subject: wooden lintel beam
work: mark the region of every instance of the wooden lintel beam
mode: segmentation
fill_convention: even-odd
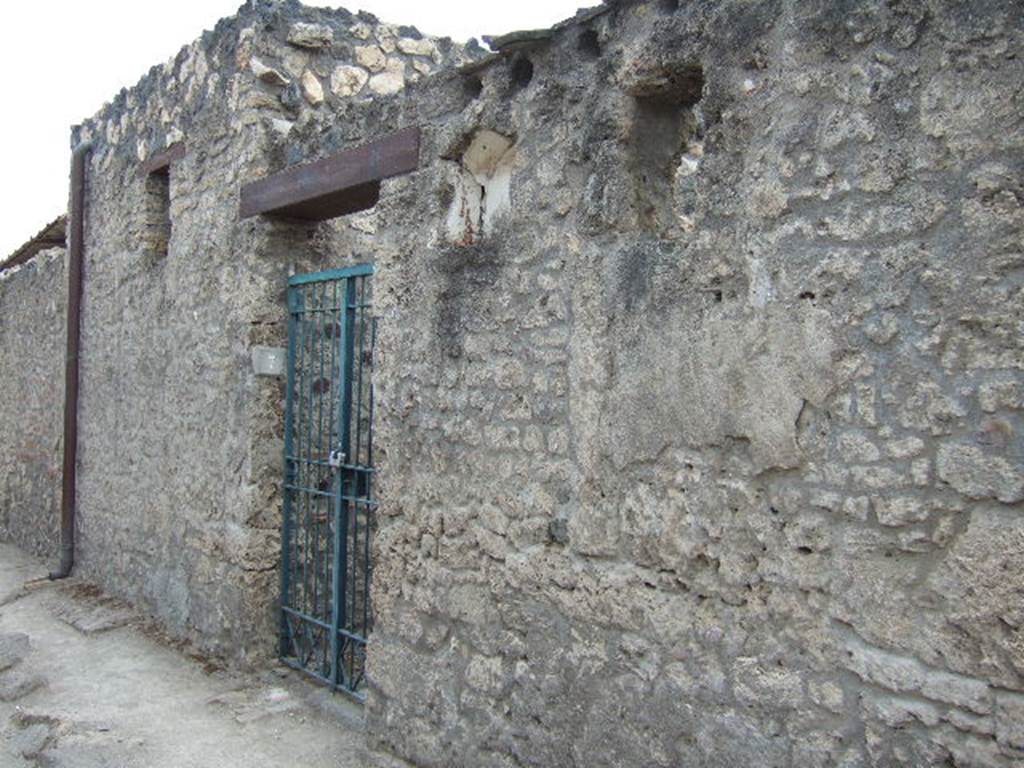
[[[261,214],[273,214],[315,221],[324,220],[370,207],[376,203],[380,180],[415,170],[419,162],[420,128],[410,127],[386,137],[305,165],[294,167],[242,186],[240,202],[240,218],[244,219]]]
[[[171,164],[180,160],[185,156],[185,145],[181,142],[175,142],[162,151],[158,152],[145,161],[140,164],[137,170],[138,176],[142,178],[154,173],[167,173]]]

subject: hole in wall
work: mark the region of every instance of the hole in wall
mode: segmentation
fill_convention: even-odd
[[[659,6],[664,13],[673,13],[679,9],[679,0],[660,0]]]
[[[144,220],[142,236],[144,250],[155,258],[164,259],[168,254],[172,226],[170,211],[170,172],[165,168],[146,175],[144,183],[144,199],[142,207],[144,215]]]
[[[583,31],[579,36],[577,42],[577,48],[585,57],[596,58],[601,55],[601,48],[597,31],[589,29]]]
[[[481,130],[475,134],[460,158],[460,173],[454,189],[446,225],[448,239],[457,246],[467,246],[475,244],[492,230],[498,219],[506,214],[511,208],[510,188],[512,165],[514,159],[513,140],[492,130]]]
[[[703,70],[698,66],[687,65],[658,73],[634,99],[635,108],[632,132],[632,161],[638,219],[641,227],[662,234],[676,227],[678,222],[673,206],[677,169],[691,142],[699,137],[699,114],[694,108],[701,101],[704,85]]]
[[[697,104],[702,98],[705,81],[703,70],[700,66],[687,66],[667,73],[667,85],[664,96],[670,100],[674,99],[681,107],[691,107]]]
[[[513,61],[511,69],[511,83],[513,92],[521,90],[528,86],[533,79],[534,71],[534,66],[531,60],[525,56],[519,56]]]
[[[463,93],[466,99],[467,103],[479,97],[483,90],[483,83],[481,79],[478,75],[467,75],[462,80]]]

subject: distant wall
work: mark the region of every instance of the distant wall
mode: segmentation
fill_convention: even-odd
[[[59,514],[61,499],[61,458],[63,411],[66,301],[65,253],[63,249],[51,249],[40,253],[24,265],[0,274],[0,451],[0,537],[44,558],[55,559],[59,553]]]

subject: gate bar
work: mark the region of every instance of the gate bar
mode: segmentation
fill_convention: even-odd
[[[294,275],[289,278],[288,285],[292,286],[351,277],[373,275],[373,264],[362,264],[349,267],[318,272]]]
[[[346,494],[344,473],[338,472],[337,481],[342,484],[335,502],[335,529],[334,533],[335,551],[331,647],[332,651],[332,665],[331,678],[332,684],[337,685],[341,677],[340,644],[339,630],[346,620],[346,614],[347,550],[345,543],[348,533],[348,515],[349,503],[343,498]],[[338,341],[340,353],[340,382],[343,387],[343,395],[339,404],[339,449],[347,460],[350,456],[350,421],[352,390],[351,379],[353,363],[353,318],[349,317],[355,297],[355,286],[352,280],[346,279],[344,288],[345,292],[344,311],[340,313],[341,327]]]

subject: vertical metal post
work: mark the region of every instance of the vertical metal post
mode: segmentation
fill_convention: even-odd
[[[306,458],[312,475],[309,487],[319,490],[325,475],[322,460],[325,454],[323,435],[323,401],[330,396],[324,389],[324,363],[326,303],[326,282],[309,286],[310,296],[314,308],[312,337],[316,350],[310,395],[310,415],[312,424],[314,403],[316,408],[315,425],[310,430],[316,434],[315,441],[311,440]],[[318,614],[320,597],[328,592],[330,588],[328,576],[329,560],[324,529],[329,527],[326,518],[321,526],[321,511],[329,505],[322,496],[310,496],[315,511],[312,518],[313,538],[313,565],[312,606],[309,612],[314,615]]]
[[[331,684],[337,686],[341,681],[342,668],[340,630],[346,623],[347,540],[349,503],[346,498],[347,494],[346,471],[344,467],[339,468],[335,484],[334,577],[331,645],[332,653]],[[339,378],[342,388],[339,404],[339,449],[344,456],[343,465],[351,462],[351,434],[353,345],[354,319],[352,315],[355,296],[353,277],[347,277],[344,282],[344,296],[341,314],[341,327],[338,340],[340,357]]]
[[[299,308],[299,292],[297,288],[288,287],[288,325],[287,378],[284,439],[285,485],[283,496],[282,553],[281,560],[280,651],[281,656],[289,656],[288,617],[285,608],[290,605],[289,593],[290,589],[291,561],[290,545],[292,528],[292,488],[296,483],[295,463],[293,459],[294,398],[295,382],[296,325]]]
[[[62,485],[60,529],[61,547],[60,563],[56,571],[49,573],[50,580],[63,579],[70,575],[74,562],[77,467],[81,324],[83,289],[84,234],[86,170],[92,147],[92,142],[83,142],[73,151],[71,170],[71,207],[68,225],[68,285],[66,335]]]

